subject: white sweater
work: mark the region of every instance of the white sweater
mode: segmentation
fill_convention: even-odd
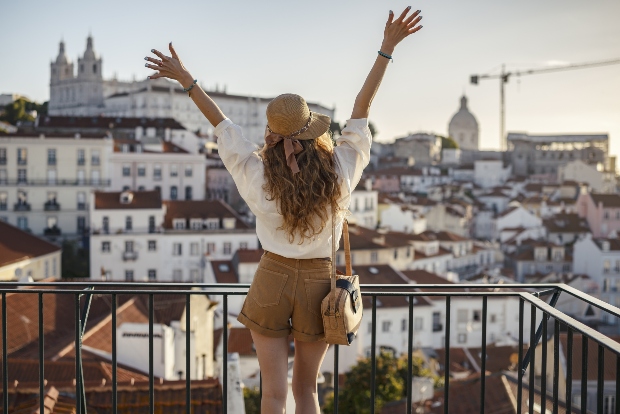
[[[310,240],[306,239],[299,245],[299,236],[290,244],[284,230],[277,230],[283,223],[282,216],[278,211],[276,201],[268,201],[263,188],[264,180],[264,165],[257,153],[259,147],[244,137],[241,128],[229,119],[225,119],[215,129],[220,157],[233,178],[240,194],[256,217],[256,227],[257,235],[264,249],[288,258],[301,259],[331,257],[331,217],[322,232]],[[360,180],[364,168],[368,166],[372,139],[367,119],[350,119],[342,131],[342,135],[337,139],[334,152],[336,171],[341,182],[341,198],[338,203],[341,208],[348,209],[352,192]],[[338,246],[342,229],[343,218],[339,216],[336,220],[336,244]]]

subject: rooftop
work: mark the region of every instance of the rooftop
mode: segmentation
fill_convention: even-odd
[[[61,248],[29,233],[0,220],[0,267],[5,266],[25,260],[43,256],[53,253],[60,252]]]

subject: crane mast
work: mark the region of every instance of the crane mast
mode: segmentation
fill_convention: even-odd
[[[505,64],[502,64],[501,72],[497,74],[470,75],[470,84],[477,85],[480,80],[493,79],[500,79],[500,149],[505,152],[508,148],[507,137],[505,131],[505,86],[511,76],[522,76],[563,71],[570,70],[581,69],[611,65],[620,64],[620,59],[613,59],[604,61],[590,62],[561,66],[557,66],[545,68],[539,68],[515,71],[506,71]]]

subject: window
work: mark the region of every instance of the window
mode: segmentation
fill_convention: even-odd
[[[383,321],[382,324],[382,332],[390,332],[392,322],[390,321]]]
[[[218,229],[219,227],[219,219],[215,218],[210,218],[205,220],[205,225],[207,229]]]
[[[192,200],[193,188],[190,186],[186,186],[185,189],[185,200]]]
[[[27,149],[25,148],[19,148],[18,147],[17,152],[18,165],[27,165]]]
[[[56,156],[56,149],[48,149],[47,152],[47,164],[51,166],[55,166],[57,161]]]
[[[27,205],[28,203],[27,196],[27,192],[24,190],[18,190],[18,205]]]
[[[129,177],[131,174],[131,165],[129,164],[123,164],[122,167],[122,176],[125,177]]]
[[[99,150],[92,150],[91,153],[91,165],[94,166],[99,166],[100,164],[100,154]]]
[[[185,168],[185,177],[192,177],[193,175],[193,166],[191,165],[186,165]]]
[[[395,249],[394,252],[394,259],[397,259],[398,257],[398,249]]]
[[[170,167],[170,177],[177,177],[178,175],[178,165],[176,164],[171,164]]]
[[[57,217],[49,216],[46,220],[48,229],[56,228],[57,226]]]
[[[191,243],[190,244],[190,255],[192,256],[196,256],[200,254],[199,247],[199,243],[197,242],[193,242]]]
[[[161,164],[155,164],[153,168],[153,176],[154,180],[161,180],[162,174],[162,169]]]
[[[127,231],[131,231],[132,229],[132,217],[130,216],[126,216],[125,223],[125,230]]]
[[[17,220],[17,227],[21,229],[22,230],[27,230],[28,228],[28,218],[26,217],[18,217]]]
[[[246,242],[240,242],[239,249],[242,250],[247,250],[248,248],[248,243]]]
[[[182,269],[174,269],[173,272],[173,281],[176,282],[182,282],[183,278],[183,274]]]
[[[609,217],[610,215],[608,210],[604,210],[604,219],[609,219]]]
[[[8,198],[8,193],[6,192],[0,192],[0,210],[4,211],[7,210]]]
[[[182,256],[182,244],[180,243],[173,243],[173,256]]]
[[[52,169],[51,169],[47,171],[47,183],[51,185],[55,185],[56,183],[56,170]]]
[[[378,252],[376,251],[372,251],[371,254],[371,263],[377,263],[378,261]]]
[[[79,185],[84,184],[85,178],[85,171],[83,170],[78,170],[77,173],[77,180]]]
[[[125,252],[134,252],[134,242],[132,241],[125,241]]]
[[[145,164],[138,164],[137,169],[137,175],[140,177],[145,177],[146,175],[146,168]]]
[[[45,278],[48,278],[49,276],[49,261],[46,260],[44,263],[44,272]]]
[[[467,334],[463,333],[459,333],[457,337],[457,342],[460,344],[466,343],[467,341]]]
[[[603,405],[603,414],[612,414],[616,412],[616,396],[612,395],[606,395],[604,396]]]
[[[58,258],[54,257],[52,263],[52,276],[56,276],[57,274],[57,259]]]
[[[474,310],[473,313],[473,321],[476,322],[480,322],[482,319],[482,312],[479,310]]]
[[[178,191],[177,186],[171,186],[170,189],[170,199],[173,200],[177,200],[178,195]]]
[[[105,216],[102,219],[102,229],[103,233],[109,233],[109,217]]]
[[[441,316],[440,312],[433,312],[432,317],[433,328],[433,332],[437,332],[442,330],[444,328],[443,327],[440,321],[441,321]]]
[[[207,253],[214,253],[216,251],[216,247],[215,243],[211,242],[207,243]]]
[[[156,229],[155,226],[155,216],[149,216],[148,220],[148,224],[149,228],[148,229],[149,233],[154,233]]]
[[[76,224],[77,226],[77,230],[78,234],[83,234],[86,228],[86,217],[84,216],[78,216],[76,220],[77,220]]]
[[[603,271],[605,273],[609,273],[611,265],[609,260],[605,260],[604,262]]]
[[[6,148],[0,148],[0,165],[6,165],[7,161],[6,152]]]
[[[155,240],[148,240],[148,251],[156,251],[157,249],[157,241]]]
[[[78,149],[77,152],[77,165],[80,166],[86,165],[85,164],[85,150],[83,149]]]
[[[226,255],[231,254],[232,246],[230,242],[225,242],[223,245],[223,253]]]
[[[176,218],[178,219],[173,219],[173,228],[176,230],[184,230],[186,226],[186,220],[183,218]]]
[[[201,230],[203,226],[203,220],[201,219],[191,219],[190,222],[190,226],[192,230]]]
[[[26,183],[27,181],[27,170],[25,169],[18,169],[18,173],[17,182],[20,183]]]
[[[80,210],[86,210],[86,193],[84,192],[78,192],[77,195],[77,209]]]
[[[157,279],[157,274],[156,269],[149,269],[148,272],[148,280],[153,281]]]
[[[490,314],[489,318],[489,322],[492,323],[496,323],[497,319],[497,315],[495,314]]]
[[[134,271],[132,270],[125,270],[125,281],[129,282],[133,282],[134,280]]]
[[[404,317],[401,321],[401,332],[406,332],[407,330],[407,319],[404,319]]]
[[[101,244],[101,252],[107,253],[111,251],[111,243],[108,241],[102,241]]]
[[[0,169],[0,184],[6,184],[7,182],[7,170],[5,169]]]

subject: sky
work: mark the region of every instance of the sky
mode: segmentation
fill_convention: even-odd
[[[75,62],[84,51],[88,34],[92,33],[96,52],[103,57],[104,78],[139,79],[151,74],[142,60],[152,48],[165,49],[170,40],[192,75],[208,88],[226,85],[228,93],[270,97],[287,92],[298,93],[310,101],[336,108],[336,120],[342,123],[348,119],[357,94],[377,54],[390,8],[399,14],[406,6],[422,10],[424,29],[404,40],[396,49],[382,85],[372,105],[370,118],[378,131],[377,140],[385,142],[418,131],[446,134],[449,120],[458,109],[460,97],[464,92],[479,123],[481,148],[499,148],[499,80],[485,80],[474,86],[469,83],[470,74],[498,73],[503,63],[509,71],[620,58],[620,0],[416,0],[331,0],[299,1],[287,0],[117,1],[16,1],[0,0],[0,93],[17,93],[42,102],[49,98],[50,62],[57,56],[59,40],[64,39],[69,58]],[[511,78],[506,87],[506,130],[534,133],[609,133],[611,152],[620,155],[620,65]]]

